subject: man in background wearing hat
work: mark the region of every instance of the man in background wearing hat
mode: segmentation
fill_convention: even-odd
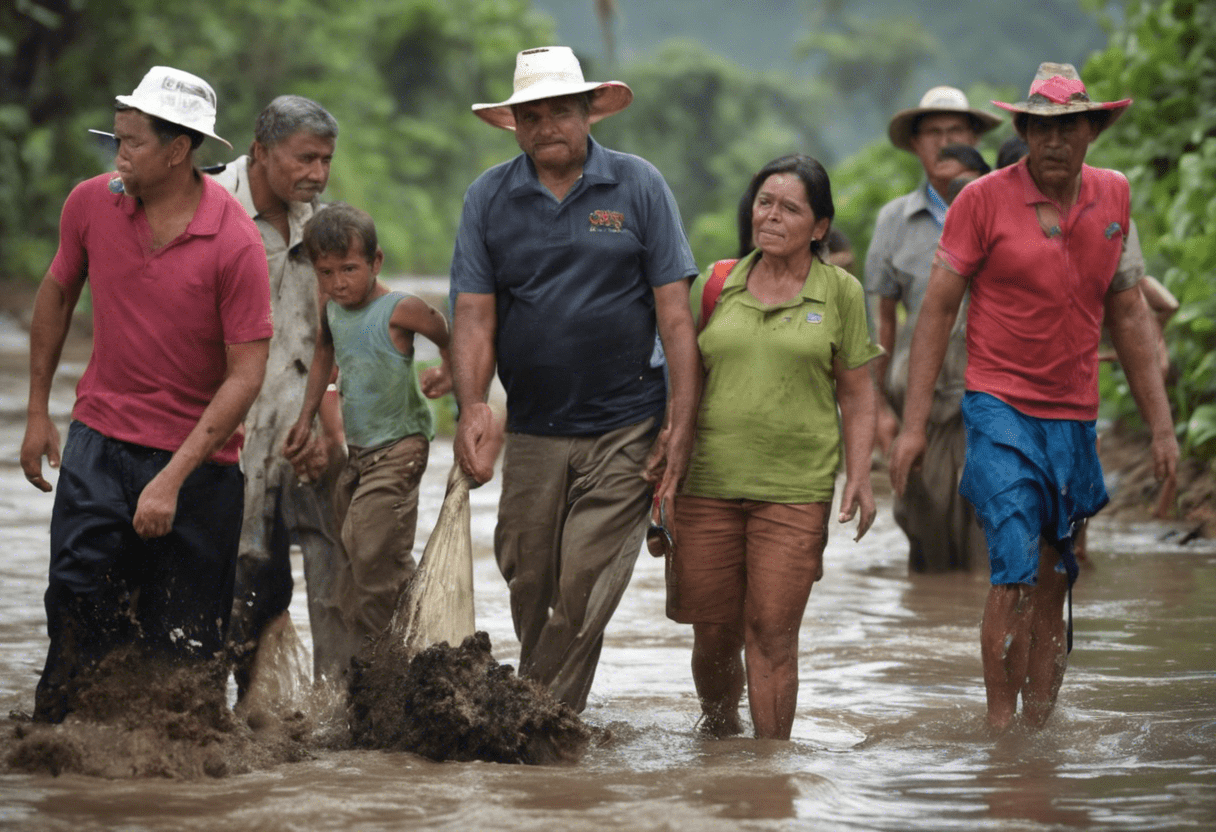
[[[947,210],[949,186],[960,167],[940,151],[955,144],[974,146],[981,135],[1000,123],[996,117],[970,106],[962,90],[940,85],[925,92],[918,107],[896,113],[887,130],[894,146],[917,155],[927,177],[915,190],[886,204],[880,211],[866,260],[865,283],[868,293],[876,297],[876,335],[885,352],[875,363],[876,380],[887,406],[880,407],[876,443],[887,453],[898,428],[897,414],[902,407],[907,383],[908,352]],[[967,359],[962,328],[952,333],[944,369],[935,386],[924,467],[912,475],[907,491],[893,498],[894,517],[909,540],[909,570],[916,572],[966,570],[985,556],[984,537],[972,509],[956,492],[964,461],[965,438],[959,408],[963,393],[962,379]],[[897,306],[902,303],[907,314],[903,327],[897,327]]]
[[[300,545],[305,567],[315,678],[339,676],[353,649],[332,595],[338,561],[333,499],[333,474],[345,457],[345,442],[335,394],[325,396],[318,431],[293,464],[282,456],[282,443],[300,411],[319,326],[317,278],[302,245],[304,225],[320,206],[319,197],[327,185],[339,127],[333,116],[317,102],[300,96],[286,95],[274,98],[258,116],[249,153],[228,164],[213,177],[234,196],[259,228],[268,263],[275,332],[270,342],[266,382],[246,417],[242,462],[246,480],[245,505],[229,639],[234,651],[234,672],[240,698],[247,692],[256,649],[265,631],[294,634],[288,612],[293,586],[289,550],[291,542]]]
[[[78,680],[114,647],[133,642],[152,655],[199,662],[220,655],[230,610],[243,496],[243,478],[237,464],[241,421],[261,386],[272,328],[265,254],[256,227],[234,199],[194,167],[193,152],[207,135],[228,145],[214,133],[216,95],[203,79],[169,67],[153,67],[131,96],[118,96],[114,125],[117,175],[103,174],[77,185],[64,204],[58,251],[40,288],[31,325],[30,399],[20,462],[29,482],[46,492],[53,487],[42,477],[42,457],[59,467],[59,436],[47,413],[50,386],[75,307],[87,277],[93,306],[94,344],[90,362],[79,383],[52,515],[50,580],[45,599],[51,648],[35,696],[35,719],[59,722],[72,707]]]
[[[604,148],[589,137],[589,125],[627,107],[633,94],[622,82],[587,83],[572,51],[562,46],[522,51],[517,58],[514,95],[502,103],[473,105],[477,115],[493,126],[514,130],[523,154],[482,174],[467,191],[451,269],[454,302],[453,377],[460,411],[454,455],[465,472],[481,483],[492,477],[493,418],[485,399],[496,365],[507,395],[507,436],[495,550],[500,569],[509,586],[513,619],[521,645],[520,672],[548,687],[555,697],[579,711],[585,707],[607,624],[628,583],[646,531],[651,489],[643,474],[655,481],[655,505],[670,505],[690,451],[701,373],[688,299],[688,279],[697,273],[673,196],[658,171],[643,159]],[[670,379],[670,398],[664,385],[665,362]]]
[[[933,389],[962,299],[968,288],[966,393],[961,407],[967,433],[967,460],[960,491],[974,505],[984,527],[992,573],[982,627],[981,644],[989,724],[1000,731],[1014,722],[1021,695],[1023,723],[1040,728],[1052,712],[1067,663],[1068,642],[1063,619],[1063,602],[1077,574],[1072,540],[1080,523],[1108,501],[1096,448],[1098,342],[1105,321],[1141,413],[1152,432],[1152,455],[1158,480],[1173,480],[1179,452],[1158,364],[1153,324],[1138,285],[1143,266],[1122,259],[1129,227],[1130,192],[1122,173],[1083,165],[1089,145],[1131,102],[1092,102],[1072,65],[1043,63],[1025,101],[1017,104],[994,103],[1014,114],[1014,126],[1030,147],[1025,160],[980,178],[962,190],[948,215],[914,337],[903,426],[892,451],[891,478],[896,492],[905,492],[910,471],[924,451]]]

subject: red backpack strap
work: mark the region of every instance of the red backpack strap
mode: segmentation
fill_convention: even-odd
[[[734,266],[739,261],[736,259],[718,260],[713,266],[711,274],[703,289],[701,300],[700,324],[699,329],[704,329],[713,312],[726,280]]]

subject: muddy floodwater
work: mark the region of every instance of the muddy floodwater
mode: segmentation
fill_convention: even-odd
[[[217,779],[113,779],[0,772],[0,830],[526,830],[1053,830],[1062,829],[1175,830],[1216,828],[1216,544],[1201,539],[1182,544],[1171,525],[1123,527],[1099,521],[1091,527],[1090,558],[1075,595],[1076,644],[1056,712],[1043,732],[992,738],[986,733],[978,638],[987,575],[908,576],[903,542],[883,498],[875,527],[860,545],[835,527],[802,627],[798,709],[791,742],[700,739],[694,730],[698,709],[689,672],[691,629],[665,619],[662,563],[643,552],[623,603],[610,627],[584,720],[611,733],[573,766],[539,767],[478,763],[434,763],[408,753],[317,748],[302,760]],[[0,714],[32,710],[34,687],[47,645],[43,607],[51,500],[26,484],[17,463],[26,396],[23,331],[6,320],[0,324]],[[518,657],[506,592],[490,552],[498,492],[493,483],[472,492],[476,626],[490,635],[497,660],[514,664]],[[421,497],[418,555],[439,511],[452,455],[449,442],[435,442]],[[52,400],[53,415],[65,426],[82,357],[68,354]],[[309,640],[299,557],[292,615],[303,638]],[[0,731],[13,733],[16,722],[2,720]]]

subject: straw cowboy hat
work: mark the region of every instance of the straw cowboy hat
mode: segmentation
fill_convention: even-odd
[[[929,114],[947,114],[960,113],[971,117],[977,135],[986,132],[1002,122],[999,118],[981,110],[971,108],[966,95],[959,89],[949,86],[936,86],[927,91],[922,97],[918,106],[898,112],[889,123],[888,132],[891,143],[898,148],[913,152],[911,144],[914,126],[921,116]]]
[[[585,82],[579,61],[569,47],[550,46],[521,51],[517,56],[513,95],[503,102],[473,104],[472,109],[475,114],[491,125],[512,131],[516,128],[512,105],[544,99],[594,91],[589,121],[593,123],[623,110],[632,102],[633,94],[629,87],[621,81]]]
[[[171,123],[183,126],[215,139],[232,149],[230,142],[215,134],[216,108],[216,94],[210,85],[199,77],[184,71],[164,66],[155,66],[148,71],[132,94],[115,96],[119,103]]]
[[[1083,112],[1106,111],[1109,115],[1099,132],[1114,123],[1131,103],[1131,99],[1109,102],[1096,102],[1089,99],[1085,86],[1073,65],[1048,62],[1042,62],[1039,67],[1029,89],[1027,100],[1013,104],[992,100],[994,105],[1015,114],[1021,113],[1051,117]]]

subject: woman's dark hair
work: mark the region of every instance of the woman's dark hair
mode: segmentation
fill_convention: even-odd
[[[817,220],[826,218],[830,221],[835,217],[829,177],[822,165],[814,158],[804,154],[791,154],[769,162],[756,173],[740,200],[738,208],[739,258],[744,257],[754,249],[752,222],[752,207],[759,189],[771,175],[785,173],[794,173],[803,181],[808,202]],[[822,257],[826,250],[824,240],[811,242],[810,249],[814,255]]]

